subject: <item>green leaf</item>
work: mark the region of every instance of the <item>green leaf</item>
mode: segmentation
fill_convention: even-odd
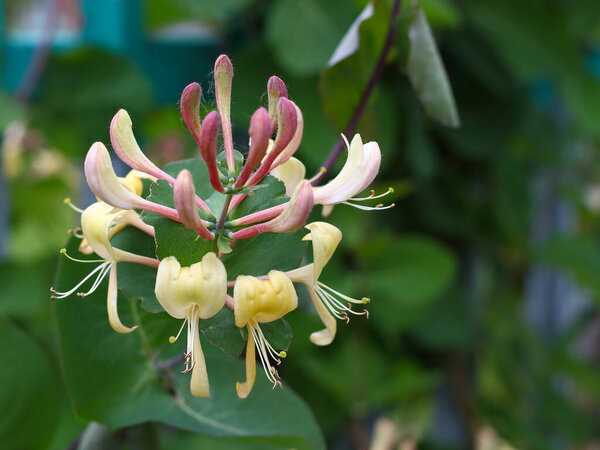
[[[154,213],[144,211],[141,216],[145,222],[154,227],[155,231],[156,249],[156,256],[161,260],[170,256],[175,256],[182,266],[188,266],[201,260],[204,255],[212,250],[213,244],[211,240],[204,239],[194,230],[185,227],[182,223],[174,221]],[[173,188],[164,180],[159,180],[150,187],[151,194],[148,198],[150,201],[174,208],[173,193]],[[195,182],[198,177],[194,177]]]
[[[247,196],[244,200],[234,211],[232,215],[232,219],[242,217],[257,211],[266,209],[280,204],[285,202],[290,198],[285,195],[286,191],[284,183],[275,177],[268,175],[261,182],[260,187]]]
[[[404,235],[396,237],[380,235],[369,242],[360,253],[367,269],[366,274],[368,282],[368,295],[371,300],[368,308],[371,313],[371,319],[382,326],[383,331],[391,333],[414,322],[425,311],[427,306],[445,292],[453,281],[456,274],[456,261],[454,255],[446,248],[432,239],[417,235]]]
[[[46,356],[30,336],[0,315],[0,404],[4,405],[0,425],[0,447],[5,448],[47,448],[53,436],[58,419],[58,408],[59,404],[53,370],[49,364]]]
[[[243,329],[236,327],[233,313],[229,308],[224,308],[214,316],[208,319],[199,320],[199,326],[202,331],[208,340],[228,354],[234,357],[239,357],[245,347],[247,338]]]
[[[241,401],[235,393],[235,382],[245,380],[243,363],[229,358],[204,343],[204,347],[211,387],[211,397],[204,399],[192,398],[189,392],[189,374],[180,374],[181,367],[157,370],[156,365],[158,356],[166,362],[185,349],[185,341],[168,345],[168,336],[174,333],[181,323],[164,314],[149,314],[121,296],[119,298],[119,313],[124,324],[140,324],[139,328],[130,334],[120,334],[113,331],[108,324],[106,309],[106,291],[105,282],[95,293],[83,299],[75,297],[55,302],[55,310],[60,336],[60,355],[66,383],[76,411],[82,419],[97,421],[113,429],[149,421],[155,421],[204,434],[222,436],[288,437],[293,443],[301,439],[303,448],[324,448],[323,440],[310,412],[298,397],[288,388],[273,391],[259,369],[256,384],[249,398]],[[59,289],[71,286],[89,270],[85,265],[62,259],[55,285]],[[68,246],[72,251],[77,243],[73,240]]]
[[[279,63],[292,74],[303,75],[315,74],[324,68],[345,31],[352,21],[353,9],[348,7],[348,3],[344,0],[332,0],[325,2],[314,0],[297,1],[293,0],[280,0],[271,7],[267,16],[266,33],[267,41]]]
[[[372,16],[360,24],[359,31],[359,46],[355,52],[338,63],[328,68],[322,73],[319,88],[327,116],[331,119],[338,130],[343,130],[347,125],[360,100],[362,93],[370,78],[383,48],[389,26],[390,8],[384,1],[373,1],[374,11]]]
[[[158,302],[154,294],[154,290],[156,275],[156,269],[151,267],[139,264],[120,262],[118,265],[118,285],[120,290],[131,300],[141,300],[141,306],[146,310],[150,312],[162,312],[163,308]],[[111,244],[115,247],[136,254],[153,258],[156,258],[156,249],[154,239],[148,235],[137,229],[132,227],[127,227],[111,238]]]
[[[408,30],[408,34],[410,41],[410,49],[407,64],[407,73],[413,87],[427,114],[444,125],[451,127],[457,127],[461,124],[449,81],[434,38],[426,17],[422,10],[419,10]]]
[[[265,275],[271,270],[287,271],[298,267],[305,253],[306,243],[302,241],[305,231],[299,230],[295,232],[283,234],[264,233],[252,238],[236,241],[233,252],[223,256],[222,260],[227,269],[228,279],[233,280],[239,275],[247,275],[258,276]]]

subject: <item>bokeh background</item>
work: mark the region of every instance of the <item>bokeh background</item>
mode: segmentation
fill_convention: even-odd
[[[419,0],[437,40],[458,109],[461,127],[448,127],[428,115],[407,77],[409,1],[403,0],[396,45],[358,127],[364,141],[377,140],[384,156],[377,191],[393,187],[394,210],[366,212],[339,205],[330,217],[345,237],[326,273],[326,281],[350,294],[371,296],[370,320],[355,319],[328,348],[313,347],[306,338],[317,322],[309,312],[289,316],[295,332],[291,355],[280,370],[282,377],[311,407],[330,449],[453,448],[598,448],[600,442],[600,167],[597,147],[600,124],[600,4],[594,0]],[[145,152],[159,164],[195,155],[195,144],[180,120],[177,103],[182,89],[193,80],[203,84],[207,112],[213,101],[210,73],[216,56],[225,51],[234,63],[233,118],[237,142],[244,142],[251,112],[266,102],[266,79],[275,73],[287,83],[290,96],[304,112],[305,134],[298,154],[312,173],[321,166],[352,112],[343,101],[364,89],[357,72],[370,74],[368,41],[360,43],[364,56],[346,77],[336,78],[326,66],[344,34],[367,3],[363,0],[3,0],[1,6],[0,127],[2,131],[0,209],[0,448],[77,448],[90,419],[76,416],[61,377],[58,335],[48,292],[68,230],[77,227],[77,215],[62,203],[66,196],[82,207],[93,200],[82,177],[82,160],[92,141],[109,142],[108,125],[118,108],[128,109]],[[102,434],[110,448],[265,448],[171,430],[146,443],[142,426]]]

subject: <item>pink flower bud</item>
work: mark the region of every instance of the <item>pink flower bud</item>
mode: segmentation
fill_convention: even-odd
[[[286,98],[281,97],[278,102],[277,108],[278,124],[278,129],[277,136],[272,149],[267,156],[262,162],[258,169],[252,176],[248,184],[250,186],[256,185],[270,170],[273,162],[287,146],[293,138],[297,128],[298,122],[297,118],[296,105]]]
[[[180,220],[176,210],[168,207],[151,202],[138,196],[124,187],[114,171],[109,154],[105,146],[101,142],[97,142],[92,145],[87,154],[84,165],[84,169],[87,181],[90,188],[98,197],[106,203],[114,207],[127,210],[130,209],[142,209],[156,213],[176,221]]]
[[[235,169],[235,159],[233,151],[233,144],[230,114],[232,80],[234,75],[232,63],[226,55],[220,55],[215,62],[214,71],[215,89],[217,105],[221,121],[226,158],[229,170]]]
[[[200,140],[201,122],[199,110],[202,94],[201,86],[197,83],[190,83],[183,91],[181,96],[180,107],[182,117],[186,125],[193,135],[198,145]]]
[[[216,155],[219,119],[216,111],[212,111],[205,116],[198,142],[200,153],[207,166],[209,174],[210,182],[214,189],[220,192],[224,192],[223,186],[220,180],[220,173],[217,167],[216,160]]]
[[[165,179],[171,183],[175,180],[156,166],[147,158],[138,145],[132,130],[132,122],[130,117],[126,110],[121,108],[113,118],[110,127],[110,135],[113,148],[122,161],[132,168],[151,175],[157,178]]]
[[[271,133],[271,129],[269,116],[267,112],[264,108],[259,108],[253,115],[250,122],[249,133],[251,140],[249,152],[243,169],[235,184],[236,189],[243,186],[250,176],[252,171],[263,158],[267,150]]]
[[[279,98],[283,97],[288,99],[288,94],[287,89],[284,83],[280,78],[276,76],[272,76],[268,81],[267,89],[268,95],[268,108],[269,116],[271,123],[271,132],[273,132],[277,126],[277,115],[276,110]]]
[[[174,186],[174,202],[181,221],[187,228],[193,229],[203,238],[212,240],[214,237],[201,221],[196,208],[195,195],[195,189],[191,173],[186,168],[179,173]]]

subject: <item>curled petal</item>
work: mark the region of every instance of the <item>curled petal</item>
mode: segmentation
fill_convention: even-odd
[[[297,187],[291,199],[280,214],[270,221],[251,226],[238,231],[233,234],[233,239],[242,239],[252,237],[264,232],[281,233],[288,233],[296,230],[306,223],[314,204],[312,189],[309,180],[303,180]]]
[[[286,162],[271,170],[270,174],[274,176],[283,182],[286,188],[286,195],[291,196],[297,186],[306,176],[306,169],[303,163],[299,160],[291,156]]]
[[[255,344],[252,332],[248,332],[248,339],[245,358],[246,362],[246,381],[242,383],[236,381],[236,389],[237,395],[241,398],[247,398],[254,385],[256,377],[256,367]]]
[[[119,333],[128,333],[136,329],[137,325],[133,327],[128,327],[122,324],[118,315],[117,304],[118,293],[117,290],[117,263],[112,263],[110,270],[107,300],[107,306],[109,321],[112,328]]]
[[[288,94],[286,86],[284,82],[280,78],[276,76],[272,76],[268,81],[267,87],[268,97],[268,112],[271,124],[271,133],[275,130],[278,124],[276,109],[280,97],[288,98]]]
[[[250,176],[252,171],[263,158],[267,151],[269,143],[271,132],[269,116],[267,112],[264,108],[259,108],[253,115],[250,122],[249,133],[251,139],[249,152],[244,167],[235,184],[236,189],[243,186]]]
[[[255,186],[269,172],[274,161],[288,145],[294,136],[297,129],[298,122],[297,117],[296,107],[293,102],[283,97],[279,99],[277,106],[278,126],[277,136],[272,149],[263,160],[257,171],[253,174],[248,183],[249,186]]]
[[[310,341],[316,345],[323,346],[329,345],[335,338],[337,327],[337,323],[335,318],[330,313],[320,300],[312,287],[308,287],[308,291],[316,311],[325,326],[325,329],[311,333],[310,337]]]
[[[201,236],[206,239],[213,239],[214,237],[202,222],[196,208],[195,193],[195,189],[191,174],[186,168],[179,173],[174,186],[174,202],[178,213],[182,223],[188,228],[194,229]]]
[[[86,156],[84,167],[86,178],[89,186],[96,196],[108,204],[117,208],[128,210],[129,209],[144,209],[162,215],[171,219],[179,221],[179,216],[175,210],[149,201],[142,198],[130,191],[124,186],[116,175],[112,166],[109,154],[105,146],[100,142],[96,142],[91,147]]]
[[[204,356],[200,341],[197,320],[191,325],[194,327],[193,332],[193,366],[190,384],[190,392],[194,397],[205,398],[210,397],[210,392],[208,375]]]
[[[122,161],[132,168],[151,175],[157,178],[167,179],[171,182],[174,181],[172,177],[161,170],[148,159],[144,154],[137,143],[132,130],[132,122],[130,117],[126,110],[120,109],[112,120],[110,127],[110,135],[113,148]]]
[[[381,161],[381,153],[379,147],[376,142],[370,142],[363,145],[360,135],[356,134],[353,139],[351,144],[346,143],[349,151],[347,160],[344,166],[338,175],[323,187],[318,187],[314,189],[315,203],[322,204],[336,204],[346,201],[366,188],[373,180],[378,173]]]
[[[232,63],[226,55],[220,55],[215,63],[214,70],[215,89],[217,106],[221,120],[226,158],[229,170],[233,171],[235,167],[235,159],[233,151],[232,131],[231,127],[230,112],[231,98],[232,80],[234,75]]]

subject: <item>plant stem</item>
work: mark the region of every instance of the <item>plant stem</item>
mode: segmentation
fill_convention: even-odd
[[[374,69],[368,82],[362,94],[359,102],[343,133],[350,139],[355,132],[359,122],[368,104],[368,101],[373,92],[376,85],[381,78],[387,57],[392,47],[395,38],[397,18],[401,7],[401,0],[395,0],[392,9],[389,26],[385,42]],[[325,171],[316,173],[312,182],[313,187],[317,185],[323,180],[325,173],[330,171],[344,149],[344,142],[341,137],[333,147],[322,166]]]
[[[215,233],[215,238],[213,244],[213,249],[217,254],[218,246],[217,241],[220,231],[222,231],[227,215],[230,203],[231,203],[234,194],[228,194],[225,201],[220,217],[216,225]]]

